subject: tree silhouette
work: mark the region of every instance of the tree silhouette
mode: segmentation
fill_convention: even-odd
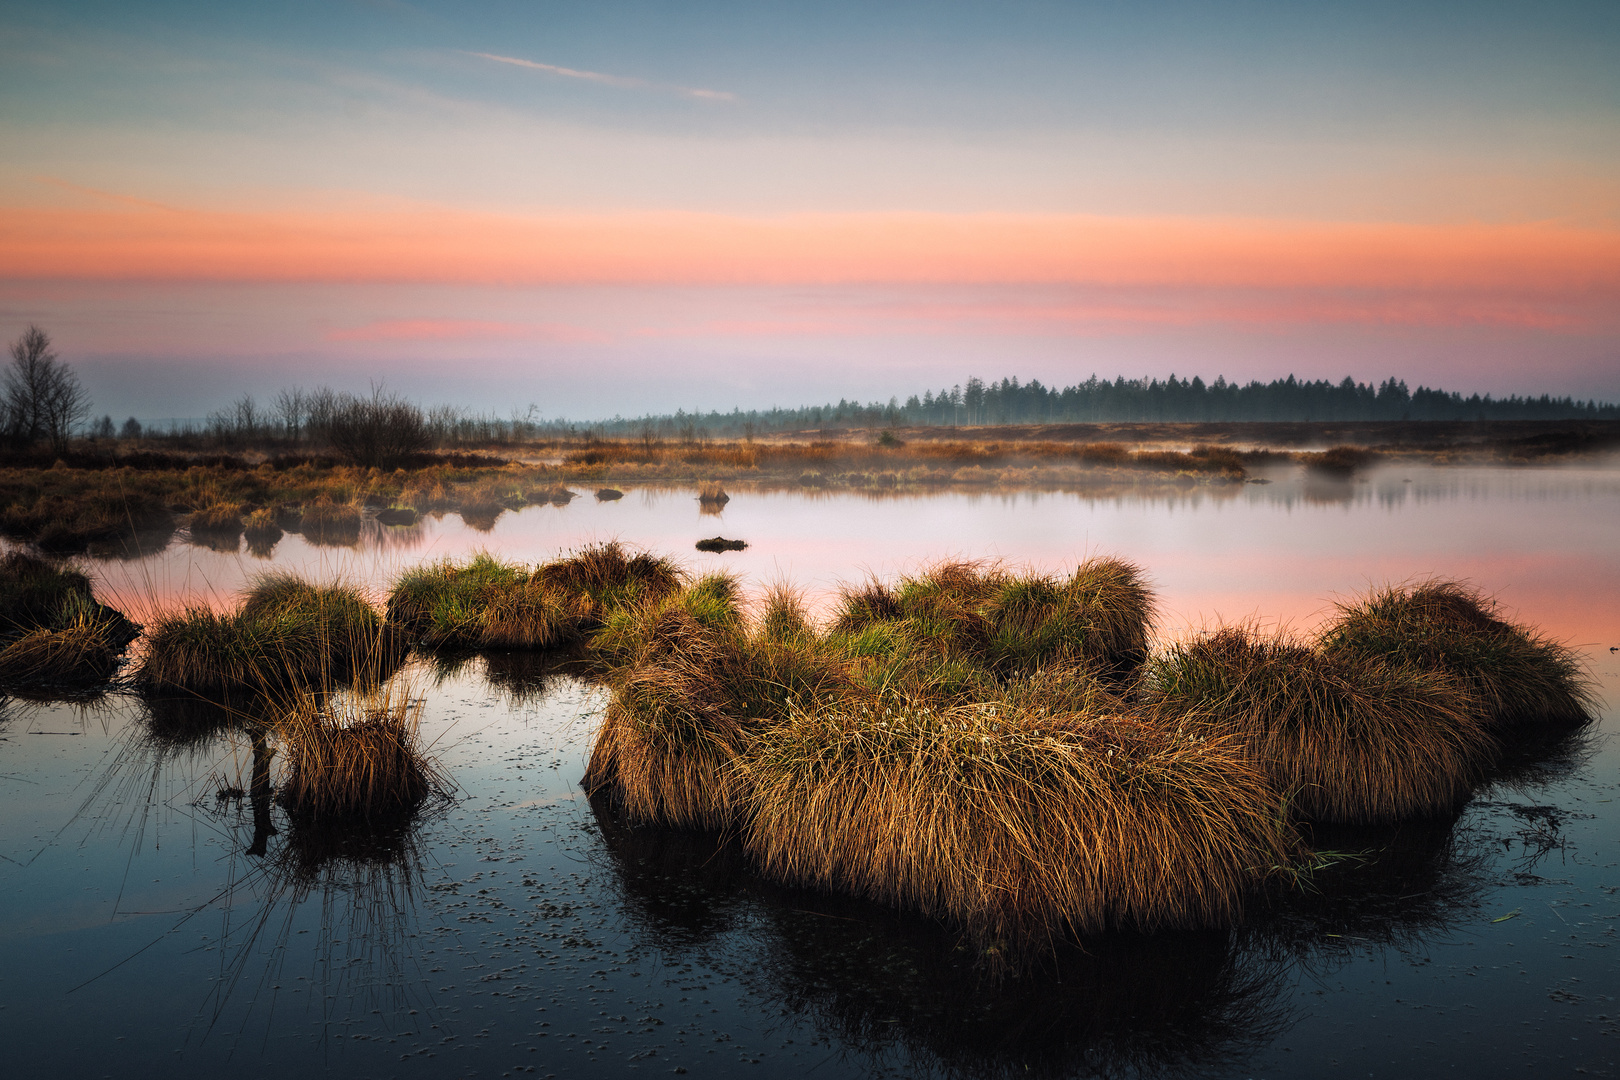
[[[13,364],[4,372],[2,411],[7,442],[24,448],[46,440],[56,454],[65,452],[73,429],[87,418],[90,408],[89,396],[71,369],[57,359],[48,335],[37,326],[31,325],[10,347]]]

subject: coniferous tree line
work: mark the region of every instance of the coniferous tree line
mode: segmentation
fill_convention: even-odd
[[[1119,422],[1293,421],[1297,422],[1620,419],[1620,405],[1570,397],[1469,395],[1421,386],[1412,391],[1402,379],[1390,378],[1379,384],[1295,378],[1238,383],[1219,378],[1207,384],[1201,378],[1103,379],[1096,377],[1061,389],[1007,377],[998,382],[969,378],[966,383],[880,403],[847,398],[822,405],[747,411],[678,413],[631,420],[619,418],[603,426],[604,431],[655,431],[660,435],[684,435],[698,429],[727,432],[813,427],[958,426]]]

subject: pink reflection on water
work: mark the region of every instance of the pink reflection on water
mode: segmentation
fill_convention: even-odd
[[[704,514],[693,490],[636,488],[614,503],[579,498],[567,507],[538,506],[502,515],[487,533],[471,529],[454,514],[402,531],[380,529],[359,549],[320,547],[289,534],[266,560],[179,544],[142,560],[94,565],[104,592],[137,615],[185,602],[225,605],[250,577],[270,567],[363,585],[381,597],[390,582],[409,565],[488,550],[512,561],[539,562],[581,545],[611,539],[673,556],[695,571],[730,570],[755,591],[781,579],[797,584],[824,611],[842,584],[873,574],[889,579],[943,558],[990,559],[1060,574],[1090,555],[1119,555],[1142,564],[1161,597],[1161,633],[1172,636],[1222,620],[1250,618],[1309,630],[1331,611],[1333,602],[1376,584],[1432,575],[1465,579],[1498,596],[1513,615],[1577,645],[1620,642],[1620,469],[1419,468],[1396,465],[1354,482],[1325,482],[1283,472],[1276,483],[1102,498],[1055,492],[951,492],[921,495],[732,491],[733,499],[719,514]],[[697,539],[718,535],[749,541],[746,552],[707,556],[692,549]]]

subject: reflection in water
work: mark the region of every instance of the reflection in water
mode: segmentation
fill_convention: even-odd
[[[276,799],[274,762],[280,752],[268,708],[227,709],[196,698],[154,698],[141,701],[143,712],[75,817],[119,832],[138,849],[153,813],[180,803],[195,811],[193,821],[211,826],[228,849],[221,888],[201,904],[184,912],[170,932],[213,909],[221,915],[220,968],[202,1003],[204,1039],[235,1002],[244,1028],[256,1012],[267,1033],[274,1025],[278,989],[319,1017],[323,1028],[358,1010],[384,1009],[401,1017],[429,1007],[425,978],[409,946],[426,858],[420,837],[423,826],[440,814],[449,800],[439,797],[413,811],[360,821],[348,817],[335,827],[285,812]],[[290,943],[312,900],[320,904],[313,943],[297,955],[313,954],[309,973],[285,971]]]
[[[437,689],[472,672],[481,675],[487,687],[508,707],[518,708],[536,705],[547,695],[557,677],[571,674],[577,668],[578,660],[567,654],[526,650],[481,650],[477,651],[434,651],[422,659]]]
[[[1506,839],[1483,817],[1497,807],[1516,828],[1522,863],[1564,846],[1553,808],[1477,801],[1461,815],[1378,826],[1316,827],[1311,838],[1326,863],[1307,880],[1257,899],[1243,925],[1229,933],[1109,934],[1056,943],[1048,965],[1028,976],[992,983],[970,949],[942,924],[850,898],[778,886],[755,875],[738,844],[719,834],[630,824],[599,796],[590,802],[624,911],[644,945],[713,962],[730,948],[744,953],[742,980],[784,1015],[806,1016],[865,1071],[976,1077],[1204,1074],[1236,1067],[1289,1028],[1300,1016],[1290,1002],[1298,975],[1317,980],[1359,959],[1391,950],[1410,963],[1423,964],[1433,944],[1479,918],[1484,895],[1500,882],[1495,865]],[[1582,732],[1565,732],[1503,765],[1493,783],[1517,785],[1567,777],[1590,746]]]
[[[1477,830],[1458,828],[1459,818],[1454,816],[1375,826],[1315,826],[1311,839],[1318,851],[1335,853],[1337,862],[1315,873],[1309,883],[1271,897],[1269,904],[1257,907],[1239,930],[1247,949],[1258,955],[1291,960],[1318,978],[1362,955],[1389,949],[1412,961],[1424,955],[1431,940],[1454,929],[1476,914],[1484,891],[1491,883],[1491,853]]]
[[[1059,946],[1046,969],[1015,980],[991,984],[957,936],[937,923],[853,899],[776,886],[753,875],[737,845],[717,835],[627,823],[600,797],[591,802],[620,895],[635,930],[647,945],[678,953],[717,947],[721,935],[742,935],[744,979],[769,1007],[811,1020],[822,1033],[871,1066],[894,1066],[906,1072],[989,1077],[1200,1073],[1239,1060],[1283,1031],[1290,1021],[1282,962],[1241,952],[1230,934],[1107,935]]]
[[[250,796],[250,815],[222,805],[216,812],[247,861],[229,860],[226,885],[221,895],[221,973],[204,1002],[212,1024],[220,1019],[238,988],[251,982],[253,990],[245,1004],[249,1013],[268,991],[285,984],[290,999],[307,985],[303,1009],[318,1012],[323,1028],[359,1011],[384,1010],[406,1024],[411,1009],[430,1009],[425,977],[411,944],[417,903],[424,893],[425,852],[419,840],[421,825],[433,812],[378,822],[369,827],[334,829],[283,815],[267,797]],[[319,914],[310,969],[303,980],[284,968],[289,944],[310,901],[319,900]],[[255,758],[253,788],[259,788],[259,760]],[[268,838],[285,833],[283,841],[272,846]],[[273,1018],[268,1009],[262,1019],[268,1030]]]

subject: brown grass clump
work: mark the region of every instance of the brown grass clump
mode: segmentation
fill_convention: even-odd
[[[1383,657],[1394,663],[1444,672],[1466,683],[1479,700],[1485,717],[1500,727],[1523,723],[1585,724],[1590,721],[1593,704],[1591,681],[1571,649],[1502,618],[1494,601],[1461,582],[1433,579],[1412,584],[1375,589],[1364,597],[1338,606],[1338,617],[1321,632],[1320,645],[1325,654],[1336,657]]]
[[[541,566],[537,571],[538,578],[547,585],[568,591],[585,593],[599,605],[644,599],[653,599],[675,592],[682,584],[682,572],[672,561],[643,552],[630,553],[619,543],[615,541],[586,547],[564,558]]]
[[[446,793],[450,786],[423,754],[419,741],[420,700],[412,701],[403,691],[389,689],[367,697],[335,702],[306,698],[277,728],[287,747],[287,769],[280,797],[292,815],[308,820],[369,820],[411,813],[432,795]]]
[[[464,564],[446,561],[413,569],[400,578],[388,598],[388,617],[433,648],[504,648],[549,649],[570,647],[614,617],[614,613],[662,600],[680,589],[682,573],[669,561],[641,553],[631,555],[614,543],[589,547],[566,558],[533,569],[502,563],[486,553]]]
[[[1100,558],[1083,562],[1067,580],[1033,574],[1011,574],[996,566],[962,562],[945,562],[891,588],[875,581],[844,591],[833,629],[853,655],[868,657],[876,664],[885,686],[896,680],[917,684],[916,664],[935,670],[942,663],[966,664],[1001,679],[1025,675],[1050,665],[1080,665],[1109,678],[1126,679],[1146,657],[1154,601],[1138,567],[1120,560]]]
[[[1338,445],[1318,453],[1304,453],[1297,456],[1308,468],[1318,472],[1334,476],[1347,477],[1356,470],[1372,462],[1378,456],[1375,452],[1362,447],[1350,445]]]
[[[223,614],[198,606],[158,616],[149,627],[147,646],[136,679],[150,691],[181,691],[228,698],[234,693],[358,683],[374,684],[388,677],[403,661],[408,645],[396,628],[386,625],[357,590],[341,586],[316,586],[287,573],[258,578],[235,613]]]
[[[942,709],[891,701],[883,706],[828,704],[793,710],[785,722],[762,729],[735,766],[746,812],[744,843],[766,873],[789,883],[837,889],[957,922],[982,946],[996,950],[1045,941],[1066,928],[1083,933],[1123,926],[1145,928],[1228,926],[1239,917],[1245,898],[1270,871],[1295,856],[1299,842],[1283,818],[1270,782],[1232,738],[1205,738],[1108,711],[1056,714],[989,702]]]
[[[739,621],[706,625],[688,607],[670,603],[655,615],[639,660],[615,672],[613,697],[596,742],[584,782],[588,792],[607,792],[632,819],[686,827],[720,827],[734,822],[741,790],[731,783],[731,768],[755,731],[780,721],[794,702],[861,692],[849,677],[847,660],[811,641],[784,641],[744,634]]]
[[[478,619],[478,644],[483,647],[519,649],[553,649],[565,647],[579,640],[593,613],[589,598],[584,595],[551,588],[535,579],[531,579],[504,589],[493,590]]]
[[[194,536],[206,535],[219,538],[240,536],[243,530],[242,508],[239,503],[221,502],[201,508],[193,513],[189,523],[189,527]]]
[[[243,530],[250,545],[272,545],[282,538],[285,532],[277,520],[276,510],[265,507],[253,511],[246,520]]]
[[[362,515],[359,508],[352,505],[330,501],[324,497],[303,507],[299,527],[305,539],[312,543],[336,546],[347,546],[358,542]]]
[[[116,673],[121,655],[140,630],[121,613],[96,601],[88,578],[80,572],[21,552],[12,552],[0,559],[0,685],[14,692],[47,693],[57,690],[77,692],[107,681]]]
[[[40,690],[50,687],[68,688],[107,682],[117,672],[126,644],[112,624],[85,611],[59,627],[32,629],[0,647],[0,686],[14,691]]]
[[[1450,812],[1465,800],[1498,750],[1468,685],[1454,676],[1379,656],[1329,656],[1285,637],[1264,637],[1244,627],[1229,627],[1170,648],[1151,662],[1146,690],[1162,722],[1204,733],[1235,736],[1250,758],[1269,772],[1300,814],[1313,821],[1378,822]]]

